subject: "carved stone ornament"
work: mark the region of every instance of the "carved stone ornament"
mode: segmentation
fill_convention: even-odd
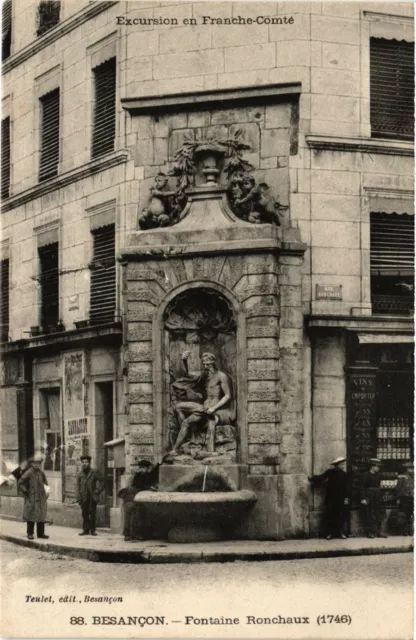
[[[187,139],[175,153],[174,164],[168,175],[176,177],[176,187],[172,189],[168,185],[169,176],[161,172],[157,174],[150,190],[149,202],[138,217],[138,227],[143,230],[170,226],[178,223],[187,202],[187,194],[195,185],[195,175],[203,176],[205,180],[204,187],[218,187],[219,176],[224,173],[227,184],[227,196],[230,207],[235,215],[246,222],[281,225],[281,212],[288,207],[283,206],[275,199],[266,183],[257,184],[252,172],[255,168],[243,158],[243,153],[252,149],[241,140],[242,130],[238,128],[233,137],[223,139],[211,138],[198,141]]]
[[[216,293],[205,290],[187,291],[173,300],[165,314],[164,324],[169,336],[169,360],[166,364],[169,372],[169,404],[167,414],[167,456],[173,463],[186,464],[198,464],[212,462],[230,463],[235,461],[236,447],[236,422],[235,388],[233,380],[235,361],[235,340],[236,328],[233,313],[226,300]]]

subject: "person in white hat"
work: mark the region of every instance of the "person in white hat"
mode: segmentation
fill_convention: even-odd
[[[34,525],[36,521],[37,537],[43,539],[50,538],[45,533],[45,524],[47,508],[47,493],[45,487],[49,486],[45,475],[41,468],[42,456],[40,453],[34,455],[30,461],[30,465],[20,478],[18,482],[18,486],[24,497],[23,520],[27,522],[27,536],[29,540],[34,540]]]
[[[361,504],[364,528],[366,534],[368,538],[380,537],[381,538],[387,538],[388,536],[382,532],[382,527],[386,511],[382,498],[381,483],[381,476],[380,472],[381,460],[377,458],[371,458],[369,461],[369,471],[365,473],[362,479],[361,490]]]
[[[326,491],[324,504],[323,521],[324,534],[327,540],[337,537],[344,539],[347,537],[344,532],[346,516],[346,510],[349,504],[347,474],[344,469],[346,457],[339,457],[330,462],[330,468],[320,475],[316,475],[308,479],[312,484],[319,485],[326,483]]]

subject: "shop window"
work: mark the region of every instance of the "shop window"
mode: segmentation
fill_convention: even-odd
[[[38,249],[40,268],[40,275],[39,279],[40,283],[41,323],[42,329],[45,333],[55,330],[58,325],[59,319],[59,272],[58,268],[59,256],[59,243],[52,243]]]
[[[101,156],[114,150],[114,145],[116,129],[116,58],[111,58],[93,69],[94,85],[94,114],[93,127],[92,154],[93,158]]]
[[[6,60],[11,54],[11,43],[12,21],[12,4],[11,0],[4,0],[2,6],[2,61]]]
[[[61,420],[61,414],[60,393],[59,389],[49,389],[41,391],[42,403],[41,410],[43,414],[43,418],[44,458],[44,471],[61,471],[62,443]]]
[[[1,128],[1,197],[5,198],[9,197],[10,193],[11,158],[10,147],[10,118],[8,117],[2,119]]]
[[[115,252],[115,225],[111,224],[99,228],[92,231],[93,243],[93,260],[90,265],[91,273],[90,306],[90,322],[96,324],[114,322],[114,317],[116,306],[116,275]]]
[[[9,299],[10,295],[9,280],[9,259],[3,259],[1,262],[1,269],[0,274],[1,280],[0,284],[1,294],[1,317],[0,338],[1,342],[7,342],[9,335]]]
[[[40,160],[39,181],[43,181],[58,175],[60,137],[59,114],[59,108],[60,94],[59,87],[40,98],[41,108],[41,141]]]
[[[370,107],[371,135],[375,137],[388,138],[413,139],[414,135],[414,44],[403,40],[399,41],[380,38],[370,38]]]
[[[37,36],[41,36],[60,22],[60,0],[43,0],[38,4],[37,19]]]
[[[414,307],[414,221],[413,216],[402,214],[388,214],[375,212],[370,214],[370,256],[372,314],[397,315],[412,315]]]

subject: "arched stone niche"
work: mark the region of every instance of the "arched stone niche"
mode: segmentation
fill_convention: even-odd
[[[237,461],[238,426],[237,359],[237,324],[234,310],[225,296],[208,286],[188,289],[175,296],[167,305],[163,314],[164,347],[163,352],[163,386],[162,445],[168,461],[174,464],[186,464],[195,465],[211,462],[218,464],[231,464]]]

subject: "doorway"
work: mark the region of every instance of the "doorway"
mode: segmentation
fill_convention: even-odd
[[[93,458],[96,467],[103,476],[105,484],[105,492],[101,500],[101,504],[105,505],[105,518],[108,522],[109,510],[113,505],[114,491],[114,471],[108,458],[104,443],[113,439],[114,435],[114,386],[113,381],[95,382],[94,396],[95,400],[95,432]]]

